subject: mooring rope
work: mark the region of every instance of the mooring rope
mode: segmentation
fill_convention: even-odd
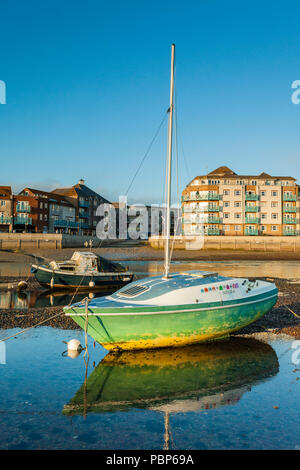
[[[37,324],[20,331],[20,332],[14,334],[10,336],[0,340],[0,342],[4,342],[11,338],[15,337],[38,326],[59,316],[64,314],[64,312],[61,312],[57,314],[38,323]]]

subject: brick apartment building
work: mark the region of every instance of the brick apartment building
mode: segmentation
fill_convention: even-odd
[[[195,177],[187,186],[182,194],[183,235],[195,235],[203,233],[209,235],[233,235],[237,236],[250,235],[263,235],[278,236],[285,235],[294,236],[299,234],[298,202],[298,186],[295,178],[288,176],[272,176],[266,173],[258,175],[238,175],[226,166],[222,166],[205,175]]]
[[[96,211],[99,205],[104,203],[108,203],[110,202],[100,195],[86,186],[85,182],[82,178],[77,184],[71,187],[63,188],[58,188],[52,191],[52,194],[60,195],[75,207],[76,211],[76,219],[80,228],[80,232],[84,235],[96,236],[96,227],[100,217],[96,216]]]
[[[10,186],[0,186],[0,232],[8,232],[12,231],[13,223],[13,198],[12,191]]]

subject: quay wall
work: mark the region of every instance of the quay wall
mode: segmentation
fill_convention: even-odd
[[[110,240],[106,240],[100,241],[97,237],[60,234],[25,233],[0,233],[0,249],[15,249],[38,248],[60,249],[61,248],[83,248],[85,247],[84,243],[93,240],[93,247],[106,246],[113,242]],[[86,250],[90,250],[88,246]]]
[[[300,252],[300,236],[245,236],[207,236],[203,237],[183,236],[174,237],[170,237],[170,246],[174,249],[197,250],[221,250],[244,251],[280,252]],[[164,245],[164,237],[150,237],[148,242],[152,248],[163,249]]]

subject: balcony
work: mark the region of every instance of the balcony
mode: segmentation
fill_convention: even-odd
[[[32,225],[32,218],[16,216],[15,218],[14,216],[14,224],[17,225]]]
[[[288,218],[284,217],[283,220],[283,224],[296,224],[297,222],[296,218]]]
[[[286,236],[293,236],[297,235],[297,234],[296,230],[292,229],[288,229],[284,228],[283,231],[283,235]]]
[[[208,217],[210,218],[204,217],[197,217],[193,219],[185,218],[184,218],[183,222],[186,223],[206,224],[219,224],[220,222],[220,218],[218,217]]]
[[[23,213],[30,213],[31,211],[31,207],[28,205],[24,206],[26,205],[21,205],[17,204],[16,208],[16,212]]]
[[[258,206],[255,206],[245,205],[245,212],[258,212]]]
[[[245,217],[245,223],[248,224],[258,224],[259,222],[259,218],[255,217],[251,218],[247,217]]]
[[[87,201],[79,201],[79,207],[82,207],[89,208],[89,202]]]
[[[255,194],[246,194],[245,196],[245,200],[248,201],[257,201],[259,200],[259,196]]]
[[[258,229],[252,229],[246,228],[245,231],[245,235],[249,236],[254,235],[258,235]]]
[[[220,235],[220,230],[216,228],[209,228],[205,230],[204,233],[206,235]]]
[[[182,212],[185,213],[197,213],[214,212],[218,212],[222,210],[223,209],[219,206],[209,206],[192,208],[187,206],[183,206],[182,208]]]
[[[79,223],[75,221],[65,220],[59,219],[54,221],[53,223],[54,227],[65,228],[77,228],[79,227]]]
[[[284,194],[283,197],[283,201],[296,201],[297,199],[296,195],[290,195]]]
[[[79,217],[82,218],[89,218],[89,213],[84,211],[85,212],[79,212]]]
[[[184,201],[193,201],[197,200],[201,201],[214,200],[220,200],[220,195],[218,194],[207,194],[205,195],[200,195],[190,196],[192,195],[187,196],[183,196],[182,199]]]
[[[0,215],[0,224],[11,224],[12,222],[12,217]]]
[[[292,213],[296,213],[296,209],[297,210],[295,206],[289,206],[291,207],[286,206],[284,207],[283,208],[283,212],[285,213],[289,212]]]

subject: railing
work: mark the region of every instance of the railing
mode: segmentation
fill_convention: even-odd
[[[17,204],[16,208],[16,212],[25,213],[30,213],[31,211],[31,207],[29,206],[25,206],[19,205]]]
[[[284,194],[283,197],[283,201],[296,201],[297,199],[296,195],[288,195]]]
[[[297,235],[297,234],[296,230],[288,229],[284,229],[283,231],[283,235],[286,236],[293,236]]]
[[[183,218],[183,223],[187,223],[208,224],[216,224],[220,223],[220,219],[219,217],[209,218],[205,217],[201,218],[197,217],[193,219],[187,218]]]
[[[72,221],[59,219],[58,220],[54,220],[53,224],[55,227],[72,228],[77,228],[79,227],[79,223],[75,221]]]
[[[295,206],[288,207],[286,206],[284,207],[283,208],[283,212],[291,212],[296,213],[297,210]]]
[[[245,212],[258,212],[258,206],[255,206],[245,205]]]
[[[79,217],[82,218],[89,218],[89,213],[87,212],[79,212]]]
[[[12,222],[12,217],[6,216],[0,216],[0,224],[11,224]]]
[[[259,218],[255,217],[257,218],[253,218],[245,217],[245,223],[252,224],[258,224],[259,222]]]
[[[190,196],[192,195],[187,196],[183,196],[182,199],[184,201],[188,201],[199,200],[203,201],[208,200],[218,200],[220,199],[220,195],[218,194],[208,194],[204,195],[200,195]]]
[[[14,217],[14,224],[19,225],[32,225],[32,218],[24,218],[17,216],[18,217]]]
[[[246,194],[245,196],[245,200],[248,201],[257,201],[259,200],[259,196],[255,194]]]
[[[222,210],[220,206],[209,206],[196,208],[184,207],[183,205],[182,210],[182,212],[185,213],[195,213],[202,212],[200,213],[209,212],[218,212]]]
[[[247,229],[246,227],[245,231],[245,235],[258,235],[258,229]]]
[[[296,218],[285,218],[284,216],[283,221],[283,223],[286,224],[295,224],[297,223]]]
[[[79,207],[83,207],[88,208],[89,206],[89,202],[87,201],[79,201]]]

